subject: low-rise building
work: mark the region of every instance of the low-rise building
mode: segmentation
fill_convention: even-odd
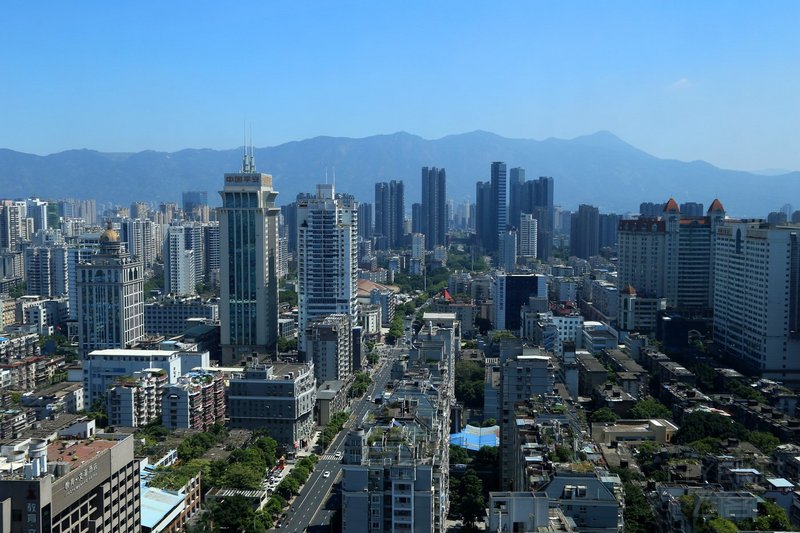
[[[246,369],[244,377],[231,379],[228,397],[228,411],[230,418],[230,427],[248,429],[266,429],[271,437],[291,451],[307,447],[313,430],[314,422],[313,412],[316,401],[316,389],[313,364],[296,364],[279,362],[271,364],[253,364]]]
[[[117,379],[113,387],[108,390],[107,397],[107,412],[110,425],[135,428],[144,426],[161,418],[162,391],[167,382],[167,376],[165,371],[160,369],[146,369]]]
[[[344,382],[338,380],[324,381],[317,389],[317,398],[316,417],[318,425],[325,426],[330,422],[332,415],[345,410],[347,406],[347,389]]]
[[[222,372],[200,370],[189,372],[180,377],[175,384],[168,385],[163,388],[162,405],[162,425],[170,430],[181,429],[195,429],[207,432],[214,423],[223,423],[226,411],[224,376]]]
[[[21,398],[22,406],[33,409],[38,420],[44,419],[61,412],[74,414],[85,409],[83,388],[82,383],[60,382],[41,389],[23,394]]]
[[[677,426],[668,420],[664,419],[624,419],[611,423],[593,423],[591,428],[592,438],[595,442],[606,444],[625,442],[634,444],[651,441],[660,444],[670,443],[678,430]]]

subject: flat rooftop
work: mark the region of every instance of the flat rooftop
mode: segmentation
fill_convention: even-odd
[[[93,440],[83,440],[73,441],[65,440],[54,442],[47,447],[48,462],[65,462],[74,466],[74,463],[83,464],[93,459],[99,454],[114,447],[119,441],[99,439]]]

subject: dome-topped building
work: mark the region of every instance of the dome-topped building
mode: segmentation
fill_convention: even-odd
[[[107,222],[106,229],[102,233],[99,238],[100,243],[119,242],[119,233],[114,229],[110,220]]]

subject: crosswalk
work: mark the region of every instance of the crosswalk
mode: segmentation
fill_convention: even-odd
[[[335,453],[324,453],[326,454],[322,454],[320,457],[321,460],[339,460],[335,457]]]

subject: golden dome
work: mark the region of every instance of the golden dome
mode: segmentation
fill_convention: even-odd
[[[117,231],[113,229],[110,220],[107,224],[106,230],[100,235],[99,240],[102,243],[119,242],[119,235]]]

